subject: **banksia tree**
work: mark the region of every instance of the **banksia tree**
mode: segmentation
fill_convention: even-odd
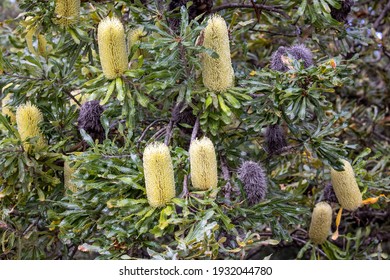
[[[287,145],[287,140],[286,142],[285,134],[283,129],[280,125],[276,124],[275,124],[268,126],[265,133],[265,148],[267,152],[268,153],[272,155],[273,154],[280,154]]]
[[[8,116],[10,119],[11,123],[15,123],[16,121],[16,117],[14,113],[9,105],[9,104],[11,100],[11,94],[8,94],[2,99],[1,104],[2,109],[2,113],[4,116]]]
[[[203,45],[204,47],[212,50],[218,54],[219,58],[212,58],[209,54],[205,53],[202,60],[202,75],[204,84],[210,91],[223,92],[234,85],[234,72],[232,67],[228,33],[226,22],[220,15],[216,15],[209,19],[208,23],[204,31],[204,41]]]
[[[121,76],[127,69],[128,65],[128,60],[126,48],[126,40],[125,35],[124,28],[122,24],[119,19],[115,18],[111,18],[107,17],[100,22],[98,28],[98,40],[99,54],[103,72],[107,79],[114,79]]]
[[[251,161],[244,161],[238,170],[238,176],[243,184],[247,199],[249,205],[253,205],[258,203],[265,198],[267,191],[267,181],[265,173],[262,167],[258,163]]]
[[[74,24],[78,21],[80,13],[80,0],[56,0],[55,7],[55,11],[56,17],[55,22],[60,25],[63,26],[69,26]]]
[[[210,139],[205,137],[200,140],[197,139],[191,142],[189,152],[190,156],[190,160],[191,178],[193,187],[198,190],[206,190],[217,187],[218,181],[218,176],[216,156],[214,146]]]
[[[313,211],[310,226],[309,233],[309,237],[312,242],[316,244],[321,244],[325,242],[329,234],[331,229],[332,217],[332,209],[328,203],[324,202],[320,202],[316,204],[316,205]]]
[[[102,106],[99,103],[99,101],[93,100],[84,103],[81,107],[78,119],[78,128],[83,129],[91,136],[93,140],[97,140],[101,143],[103,141],[105,136],[104,133],[104,129],[101,123],[100,118],[104,110]]]
[[[175,189],[174,174],[172,161],[168,147],[165,144],[156,142],[148,145],[145,149],[143,155],[143,162],[144,174],[147,198],[151,207],[161,207],[166,205],[176,194]]]
[[[288,54],[296,60],[302,60],[305,68],[309,67],[309,66],[313,65],[313,56],[310,50],[303,45],[299,44],[291,47],[290,48],[286,47],[279,47],[272,55],[270,66],[271,69],[282,72],[287,72],[290,68],[286,60],[288,58]]]
[[[341,160],[344,165],[344,171],[337,171],[331,168],[331,179],[334,191],[339,202],[342,207],[350,211],[354,211],[355,210],[362,205],[362,195],[358,186],[354,173],[353,169],[350,163],[343,159]]]
[[[23,143],[24,150],[27,152],[40,151],[46,144],[46,143],[42,134],[39,127],[43,120],[42,112],[34,105],[28,102],[26,104],[19,106],[16,112],[16,118],[17,128]],[[29,138],[34,138],[36,137],[38,138],[37,142],[33,145],[27,142]]]

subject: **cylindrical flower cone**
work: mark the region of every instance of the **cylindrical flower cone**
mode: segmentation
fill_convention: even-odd
[[[55,9],[56,18],[55,22],[60,25],[63,26],[69,26],[74,24],[78,21],[80,13],[80,0],[56,0]]]
[[[107,79],[114,79],[121,76],[128,68],[128,60],[126,48],[126,40],[124,28],[122,24],[119,19],[115,18],[108,18],[103,19],[99,24],[98,29],[98,40],[99,54],[103,72]]]
[[[165,144],[156,142],[149,145],[145,148],[143,156],[143,162],[145,182],[147,198],[149,203],[152,207],[164,207],[176,194],[175,189],[174,174],[172,160],[170,155],[169,148]]]
[[[65,189],[68,189],[72,191],[72,192],[76,192],[77,190],[77,189],[76,185],[71,182],[72,177],[75,170],[74,169],[70,167],[68,160],[65,160],[64,163],[64,185]]]
[[[145,34],[143,27],[138,27],[129,31],[128,38],[128,45],[129,53],[131,49],[136,43],[141,42]],[[142,53],[140,49],[138,49],[134,54],[132,58],[133,59],[135,59],[139,57]]]
[[[16,112],[16,120],[18,131],[23,142],[23,146],[26,152],[38,151],[44,147],[46,143],[42,134],[39,127],[40,123],[42,123],[43,119],[42,113],[40,111],[36,106],[31,104],[29,102],[24,105],[19,106]],[[33,138],[34,137],[38,137],[38,140],[34,146],[25,141],[29,138]]]
[[[334,191],[339,202],[342,207],[350,211],[354,211],[355,210],[362,205],[362,195],[358,186],[354,173],[353,169],[350,163],[342,158],[342,161],[344,165],[344,171],[337,171],[331,168],[331,179]]]
[[[320,202],[316,204],[316,205],[313,211],[311,221],[309,232],[309,237],[312,242],[316,244],[320,244],[324,243],[329,235],[331,229],[332,215],[332,208],[328,203],[324,202]]]
[[[228,33],[226,22],[221,16],[216,15],[209,19],[208,24],[204,31],[204,39],[203,46],[214,51],[218,54],[219,58],[214,58],[205,53],[202,62],[202,75],[204,84],[210,91],[223,92],[234,85],[234,72],[232,67]]]
[[[258,203],[265,198],[267,191],[267,179],[264,171],[261,165],[255,162],[251,161],[244,161],[238,170],[238,176],[242,183],[245,191],[247,200],[249,205],[253,205]]]
[[[189,148],[190,159],[191,179],[193,187],[198,190],[206,190],[217,187],[218,181],[218,176],[216,155],[215,151],[214,146],[210,139],[205,137],[200,140],[197,139],[191,142],[190,149]]]

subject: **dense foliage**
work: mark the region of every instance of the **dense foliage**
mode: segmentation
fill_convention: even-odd
[[[390,259],[389,165],[389,81],[390,77],[389,4],[385,1],[356,1],[350,12],[344,5],[353,1],[326,0],[210,1],[81,1],[80,16],[69,24],[58,17],[54,0],[3,1],[0,5],[0,83],[2,106],[0,118],[0,259],[68,259],[77,258],[121,259],[142,258],[167,259]],[[352,212],[344,210],[339,229],[340,236],[334,241],[330,236],[321,246],[311,242],[308,234],[312,210],[317,202],[327,200],[333,209],[332,232],[339,205],[331,188],[331,169],[343,170],[342,158],[351,161],[362,197],[372,202]],[[228,25],[232,63],[234,71],[234,84],[223,91],[212,91],[204,85],[202,77],[202,59],[219,59],[218,53],[203,45],[204,30],[212,13],[220,14]],[[174,169],[176,196],[163,207],[150,207],[146,196],[143,159],[144,148],[154,141],[165,142],[169,147]],[[129,38],[127,43],[129,66],[118,78],[107,79],[102,70],[97,38],[99,21],[107,17],[119,17]],[[210,138],[215,147],[218,169],[218,186],[207,190],[195,190],[191,184],[189,150],[191,139],[203,136]],[[20,134],[20,123],[34,124],[27,118],[13,119],[17,109],[28,101],[42,111],[43,121],[38,124],[46,144],[38,134],[27,138]],[[281,61],[286,69],[280,72],[271,62],[272,54],[282,46],[289,48],[302,43],[313,56],[313,63],[294,57],[294,51],[286,51]],[[244,161],[252,161],[250,171],[241,169]],[[257,176],[252,183],[249,171]]]

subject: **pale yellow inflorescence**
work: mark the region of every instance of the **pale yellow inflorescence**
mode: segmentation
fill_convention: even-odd
[[[56,17],[55,22],[60,25],[63,26],[69,26],[74,24],[78,21],[80,14],[80,0],[56,0],[55,7],[55,11]]]
[[[213,58],[208,54],[204,54],[202,61],[202,76],[204,85],[210,90],[218,92],[223,92],[234,85],[234,72],[232,67],[228,33],[226,22],[220,15],[216,15],[209,19],[208,23],[204,31],[204,41],[203,46],[216,52],[220,56],[217,58]]]
[[[71,182],[73,174],[75,170],[71,167],[70,166],[68,160],[65,160],[64,163],[64,185],[65,189],[68,189],[72,191],[72,192],[76,192],[77,190],[77,189],[76,185]]]
[[[39,125],[42,123],[43,119],[42,113],[40,111],[36,106],[31,104],[28,101],[27,103],[18,107],[16,113],[16,118],[17,128],[21,138],[25,151],[29,152],[34,151],[38,151],[46,146],[46,142],[40,130]],[[27,142],[27,138],[33,138],[38,136],[38,140],[34,146]]]
[[[124,28],[122,24],[119,19],[115,18],[111,18],[107,17],[100,22],[98,28],[98,40],[99,54],[103,72],[107,79],[114,79],[121,76],[128,68],[128,60],[126,48],[126,41]]]
[[[142,40],[145,35],[145,33],[143,27],[136,27],[138,28],[131,29],[128,34],[128,48],[130,53],[131,48],[138,42],[142,41]],[[132,59],[136,59],[137,58],[141,55],[141,51],[138,49],[134,55]]]
[[[324,202],[320,202],[316,204],[312,214],[311,222],[309,232],[309,237],[312,242],[316,244],[321,244],[325,242],[329,234],[331,229],[332,217],[332,208],[328,203]]]
[[[13,95],[9,93],[8,95],[3,98],[1,103],[2,109],[2,114],[5,116],[9,116],[10,119],[12,124],[14,124],[16,121],[16,117],[14,113],[9,105],[9,104],[11,101],[11,95]]]
[[[200,140],[197,139],[191,142],[190,149],[189,148],[190,159],[191,179],[193,187],[198,190],[207,190],[211,188],[215,188],[218,183],[218,174],[216,156],[214,146],[210,139],[205,137]]]
[[[334,191],[339,202],[342,207],[350,211],[354,211],[355,210],[362,205],[362,195],[358,186],[353,169],[350,163],[342,158],[342,161],[344,165],[344,171],[337,171],[332,168],[331,171],[331,179]]]
[[[172,161],[168,147],[162,143],[155,142],[155,143],[150,144],[145,148],[143,156],[143,162],[145,182],[147,198],[149,203],[152,207],[161,207],[166,205],[176,194],[175,189],[174,174]]]

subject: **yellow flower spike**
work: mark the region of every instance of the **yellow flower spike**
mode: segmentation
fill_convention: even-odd
[[[38,151],[43,148],[47,144],[40,130],[39,125],[42,123],[43,119],[42,113],[40,111],[37,107],[28,102],[26,104],[19,106],[16,112],[16,118],[17,128],[21,138],[23,142],[23,146],[26,152]],[[38,137],[38,141],[36,143],[34,147],[29,143],[25,141],[29,138],[33,138],[34,137]]]
[[[165,144],[156,142],[148,145],[145,149],[143,155],[143,162],[145,182],[147,198],[151,207],[163,207],[176,195],[175,190],[174,174],[172,161],[168,147]]]
[[[353,169],[350,163],[343,159],[341,161],[344,166],[344,171],[337,171],[331,168],[331,179],[334,190],[337,198],[341,206],[347,210],[351,211],[355,210],[362,205],[362,196],[355,177]]]
[[[73,25],[74,24],[78,21],[80,14],[80,0],[56,0],[55,6],[55,10],[56,18],[54,22],[64,27]]]
[[[9,105],[9,102],[10,104],[12,94],[8,93],[8,95],[3,98],[1,102],[2,112],[3,115],[5,116],[9,116],[10,119],[12,124],[16,123],[16,117],[14,113]]]
[[[332,208],[328,203],[324,202],[320,202],[315,205],[313,211],[309,231],[309,237],[311,241],[315,244],[321,244],[325,242],[329,234],[331,228],[332,216]]]
[[[203,46],[214,51],[218,54],[219,58],[213,58],[208,54],[204,54],[202,61],[202,76],[204,85],[211,91],[222,92],[226,90],[234,85],[234,73],[231,62],[231,58],[227,25],[224,19],[220,15],[215,15],[210,18],[204,32],[204,37]]]
[[[107,79],[114,79],[121,76],[128,68],[128,60],[126,48],[126,41],[124,29],[123,25],[119,19],[115,18],[111,18],[107,17],[100,22],[98,28],[98,40],[99,54],[103,72]]]
[[[336,229],[332,236],[332,240],[337,240],[337,239],[339,236],[339,227],[341,220],[343,209],[341,206],[340,208],[337,215],[335,225],[336,225]]]
[[[65,189],[68,189],[72,191],[72,192],[76,192],[77,190],[77,188],[75,184],[71,183],[71,180],[74,172],[75,172],[74,168],[71,168],[67,159],[66,161],[65,159],[64,164],[64,185]]]
[[[138,42],[142,42],[143,37],[147,34],[144,31],[143,27],[137,27],[139,28],[135,28],[129,31],[128,36],[128,49],[130,53],[131,48]],[[138,49],[134,54],[132,58],[132,59],[136,59],[137,58],[143,53],[140,52],[142,51]]]
[[[205,137],[200,140],[197,139],[191,142],[189,151],[190,157],[191,180],[194,188],[198,190],[206,190],[217,187],[218,181],[218,176],[216,156],[214,146],[210,139]]]

